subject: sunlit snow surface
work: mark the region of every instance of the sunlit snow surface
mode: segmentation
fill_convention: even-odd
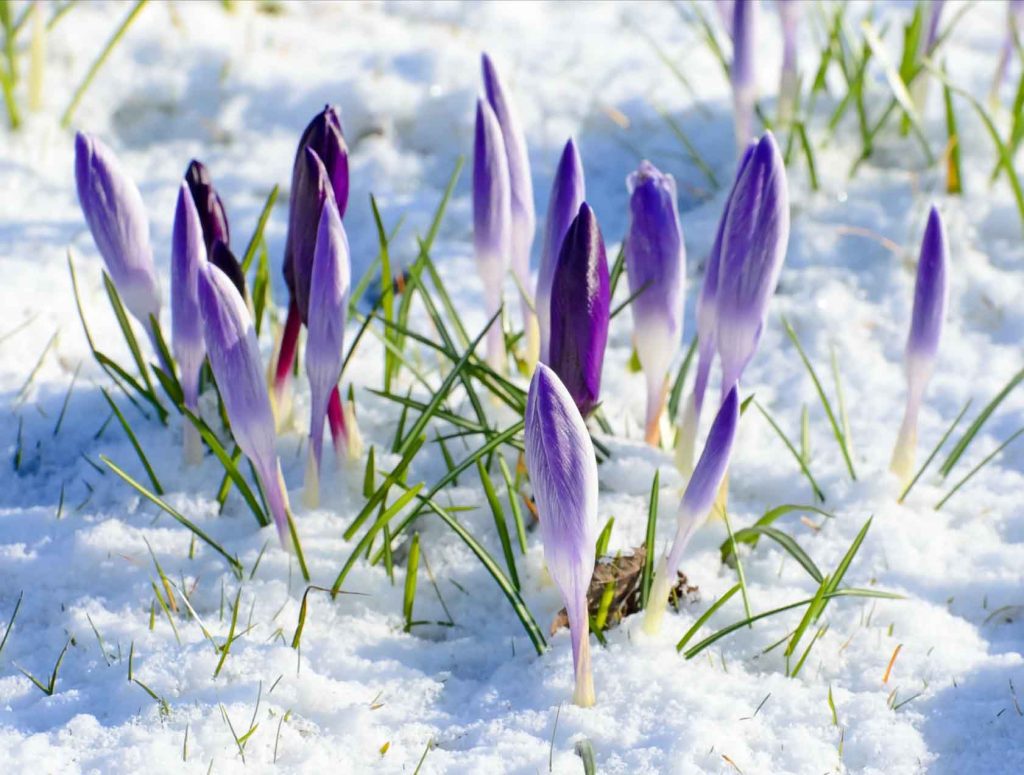
[[[104,349],[128,362],[99,280],[101,263],[74,198],[71,134],[55,126],[75,84],[128,6],[81,3],[61,22],[49,42],[46,115],[30,115],[23,133],[0,132],[0,389],[7,411],[0,413],[0,628],[24,592],[18,619],[0,657],[0,770],[11,772],[253,772],[411,772],[433,739],[420,772],[544,772],[580,772],[574,742],[589,737],[601,772],[794,772],[1020,772],[1024,761],[1024,625],[1015,606],[1024,605],[1024,452],[1011,447],[937,513],[932,507],[954,482],[1022,424],[1024,393],[1011,394],[946,482],[929,473],[900,507],[887,466],[905,395],[901,364],[916,253],[928,206],[937,201],[949,228],[952,281],[950,314],[919,432],[923,456],[970,397],[972,418],[1022,364],[1024,239],[1006,179],[990,189],[993,145],[965,102],[959,104],[966,197],[948,198],[939,172],[926,171],[914,139],[885,138],[852,182],[846,173],[859,148],[853,117],[817,156],[823,190],[811,192],[802,162],[789,171],[794,223],[789,254],[762,343],[743,384],[795,439],[802,405],[810,406],[812,469],[835,516],[813,531],[794,514],[780,521],[824,570],[834,568],[869,515],[875,522],[845,582],[903,593],[906,601],[835,601],[822,619],[830,624],[797,679],[786,678],[781,648],[761,653],[796,626],[800,613],[766,619],[685,662],[673,645],[713,600],[735,583],[735,572],[720,565],[721,521],[701,530],[682,564],[703,602],[667,618],[663,635],[652,641],[631,618],[592,653],[598,704],[585,711],[570,705],[572,670],[566,631],[538,658],[504,597],[470,551],[435,517],[419,521],[422,546],[455,626],[402,629],[402,566],[392,586],[382,568],[357,563],[337,601],[312,592],[300,654],[289,648],[304,587],[294,564],[233,494],[224,517],[215,515],[219,465],[182,471],[179,420],[168,430],[122,403],[173,504],[245,564],[236,642],[216,679],[217,652],[188,615],[176,617],[180,645],[159,607],[151,630],[155,554],[170,581],[191,590],[191,602],[219,644],[226,638],[238,583],[215,553],[200,546],[189,560],[190,534],[91,464],[103,453],[142,480],[144,471],[116,422],[95,437],[109,414],[74,308],[65,258],[72,246],[90,327]],[[236,249],[242,250],[270,187],[288,185],[296,138],[325,102],[339,103],[352,152],[353,193],[346,221],[357,278],[377,251],[367,194],[374,192],[388,227],[406,217],[392,252],[411,261],[458,155],[470,153],[480,50],[491,51],[514,96],[529,139],[539,214],[545,211],[552,170],[568,134],[580,141],[589,194],[613,256],[626,226],[626,176],[644,155],[678,178],[689,265],[686,341],[693,332],[693,302],[724,194],[713,190],[658,114],[666,110],[680,122],[722,182],[730,179],[734,153],[727,83],[697,34],[670,4],[284,4],[283,14],[224,13],[218,3],[149,5],[83,100],[74,124],[105,137],[141,186],[166,293],[172,212],[180,176],[193,156],[207,163],[227,205]],[[681,481],[668,455],[642,445],[643,377],[626,371],[631,326],[627,312],[613,322],[604,374],[605,411],[617,432],[601,470],[600,522],[615,515],[612,552],[642,542],[651,477],[661,467],[660,547],[668,540]],[[329,586],[354,546],[340,536],[362,506],[361,465],[325,478],[322,509],[307,514],[299,504],[305,454],[302,428],[283,436],[278,445],[314,583]],[[758,412],[746,413],[731,470],[730,515],[734,527],[749,525],[770,507],[813,498],[792,458]],[[471,330],[485,323],[471,256],[469,177],[464,170],[433,255]],[[969,11],[945,52],[951,78],[984,98],[1005,27],[1003,4],[985,2]],[[813,595],[810,578],[774,544],[765,541],[743,558],[753,610],[766,610]],[[858,480],[851,483],[811,383],[778,320],[786,314],[832,393],[829,358],[833,348],[842,372]],[[382,347],[367,336],[351,366],[363,434],[385,470],[398,414],[394,405],[361,389],[380,386]],[[519,568],[526,600],[544,630],[560,605],[535,532]],[[476,476],[469,471],[445,497],[482,507],[460,516],[498,559],[501,551]],[[779,61],[777,18],[766,5],[759,79],[771,114]],[[279,270],[286,220],[283,196],[267,227],[277,302],[286,294]],[[421,563],[415,619],[446,620]],[[940,93],[934,88],[924,124],[933,149],[946,143]],[[442,457],[430,448],[413,463],[409,481],[434,482],[444,471]],[[17,668],[46,680],[66,639],[72,638],[52,697],[44,696]],[[644,37],[657,39],[699,92],[696,103],[659,59]],[[82,366],[59,436],[52,433],[74,370]],[[722,626],[744,615],[737,596],[711,622]],[[54,332],[59,336],[26,392],[21,388]],[[169,715],[128,675],[131,647],[133,676],[168,701]],[[908,6],[880,8],[896,31]],[[258,723],[240,755],[226,717],[239,737]],[[881,82],[869,107],[877,116],[887,92]],[[305,422],[305,388],[299,386],[297,415]],[[803,71],[817,65],[805,45]],[[21,437],[21,468],[11,465]]]

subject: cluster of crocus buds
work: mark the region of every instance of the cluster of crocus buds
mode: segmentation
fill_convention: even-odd
[[[652,634],[659,630],[669,596],[683,552],[695,532],[708,518],[727,469],[739,419],[738,385],[733,384],[726,394],[710,430],[707,441],[684,493],[677,512],[677,527],[671,547],[658,563],[647,604],[643,629]]]
[[[911,324],[905,352],[905,363],[908,386],[907,402],[897,441],[892,456],[891,469],[899,478],[902,485],[906,485],[913,475],[916,446],[918,416],[925,391],[933,369],[939,343],[948,300],[948,246],[942,219],[934,206],[930,212],[921,247],[916,277]]]
[[[732,26],[733,55],[730,69],[730,79],[733,91],[735,134],[738,149],[742,149],[750,140],[753,134],[754,109],[757,96],[757,83],[755,58],[757,53],[755,50],[759,0],[737,0],[733,3]]]
[[[525,455],[539,515],[540,528],[547,568],[561,593],[569,620],[575,675],[574,703],[584,707],[594,705],[595,697],[590,659],[587,593],[594,570],[597,529],[598,473],[594,447],[574,398],[551,369],[541,363],[537,366],[530,385],[525,413]]]
[[[677,351],[682,332],[686,269],[685,247],[677,209],[677,192],[674,177],[663,173],[645,160],[627,181],[630,198],[630,222],[625,244],[625,264],[632,301],[633,342],[647,382],[645,436],[648,443],[657,444],[660,439],[659,424],[667,393],[668,370]]]

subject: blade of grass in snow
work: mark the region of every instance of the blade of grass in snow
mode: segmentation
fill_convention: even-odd
[[[59,328],[50,338],[41,353],[36,363],[31,370],[28,376],[16,395],[12,405],[16,408],[23,403],[43,364],[47,355],[59,339]]]
[[[518,498],[518,492],[513,478],[503,456],[499,454],[497,457],[499,465],[506,487],[510,509],[512,513],[521,554],[525,554],[527,550],[526,531],[522,511]],[[449,470],[454,467],[453,461],[447,460]],[[457,485],[457,480],[452,483]]]
[[[612,264],[610,272],[609,289],[609,299],[614,299],[618,284],[625,268],[625,241],[620,242],[620,247]]]
[[[477,463],[477,469],[487,502],[490,507],[512,585],[518,592],[520,589],[520,583],[504,511],[498,498],[491,479],[482,462],[478,458]]]
[[[946,193],[951,195],[962,194],[961,142],[952,97],[952,93],[947,83],[943,83],[943,99],[947,134],[946,167]]]
[[[759,518],[751,528],[744,528],[734,534],[737,543],[745,543],[755,548],[762,533],[757,528],[770,527],[776,520],[787,514],[797,512],[808,512],[820,514],[827,518],[834,518],[834,515],[812,505],[784,504],[771,509]],[[720,545],[721,563],[730,564],[730,560],[733,549],[729,541],[725,541]],[[818,578],[822,574],[818,573]]]
[[[240,585],[233,605],[228,634],[223,644],[217,647],[220,657],[213,673],[213,678],[217,677],[222,669],[230,652],[230,649],[235,639],[235,633],[242,589]]]
[[[641,608],[646,609],[653,580],[655,562],[654,559],[656,551],[655,542],[656,528],[658,512],[660,471],[656,470],[652,483],[650,493],[644,546],[646,551],[642,571],[640,588],[641,598]],[[672,573],[675,569],[669,569],[668,573]]]
[[[984,408],[967,429],[964,434],[958,441],[941,467],[940,472],[944,478],[947,477],[960,458],[972,442],[977,434],[998,406],[1020,382],[1024,380],[1024,369],[1020,369],[1002,389]]]
[[[55,690],[59,672],[65,655],[71,643],[71,638],[68,638],[58,656],[53,668],[47,684],[45,684],[22,667],[15,665],[19,671],[47,696],[52,696]]]
[[[406,574],[403,597],[403,617],[405,621],[404,632],[410,632],[413,625],[413,609],[416,591],[419,559],[419,533],[414,533],[406,565]]]
[[[140,347],[118,293],[108,274],[104,271],[102,275],[103,281],[111,306],[139,373],[145,384],[146,392],[157,411],[162,423],[166,425],[168,414],[156,397],[148,369],[143,358]]]
[[[969,398],[956,417],[927,457],[917,472],[899,496],[897,502],[902,503],[911,490],[937,455],[949,437],[959,424],[972,402]]]
[[[769,526],[758,524],[738,531],[735,536],[737,541],[742,540],[749,543],[751,539],[755,539],[762,535],[771,539],[777,543],[801,565],[816,582],[820,583],[823,577],[817,566],[792,537],[780,530]],[[730,558],[734,555],[735,549],[729,546]],[[723,543],[724,548],[727,543]]]
[[[935,506],[935,511],[940,510],[945,503],[965,484],[1004,449],[1024,432],[1024,427],[1015,432],[987,456],[956,484]]]
[[[684,649],[686,645],[707,621],[732,597],[742,588],[738,582],[727,591],[701,615],[687,631],[677,644],[676,647],[677,652]]]
[[[604,527],[598,537],[595,547],[595,553],[598,558],[607,555],[607,551],[615,519],[614,516],[610,516]]]
[[[811,486],[815,496],[822,502],[826,500],[825,495],[817,483],[810,471],[808,463],[804,459],[804,458],[796,449],[776,422],[760,403],[755,400],[754,404],[776,432],[796,461],[802,472],[807,479]]]
[[[274,185],[270,192],[258,217],[256,225],[245,250],[240,264],[243,275],[247,273],[256,255],[257,249],[263,239],[265,227],[279,194],[279,185]]]
[[[154,489],[158,495],[165,494],[162,486],[131,426],[106,390],[102,389],[100,391],[118,420],[137,455]]]
[[[646,283],[635,292],[631,294],[621,303],[613,309],[609,317],[610,320],[613,319],[623,310],[639,297],[643,293],[647,290],[648,284]]]
[[[377,233],[381,260],[381,273],[382,305],[385,320],[389,322],[394,321],[394,280],[391,267],[387,237],[376,201],[371,193],[370,198],[371,209]],[[394,355],[386,349],[384,361],[384,389],[389,390],[396,369]],[[390,333],[386,330],[385,335],[390,337]]]
[[[272,307],[272,284],[270,278],[269,256],[266,241],[262,239],[259,244],[257,267],[252,286],[252,296],[254,312],[254,326],[257,336],[261,333],[265,312]]]
[[[24,592],[22,590],[19,595],[9,620],[2,639],[0,639],[0,654],[1,656],[11,633],[23,599]]]
[[[834,346],[830,346],[830,358],[833,380],[837,398],[838,410],[843,436],[846,442],[848,448],[852,450],[852,437],[849,420],[846,408],[844,394],[840,374],[838,361]]]
[[[405,472],[422,445],[425,441],[425,437],[421,436],[409,448],[405,450],[401,459],[391,472],[386,476],[385,480],[369,498],[366,504],[344,533],[344,539],[350,540],[377,506],[385,501],[390,488],[404,477]]]
[[[697,348],[697,338],[695,335],[691,340],[672,385],[670,392],[667,406],[669,419],[670,418],[674,424],[678,418],[678,410],[685,384],[685,381]]]
[[[745,614],[749,618],[751,614],[748,592],[745,575],[732,529],[727,510],[723,508],[721,514],[726,526],[728,536],[727,541],[730,543],[735,561],[735,568],[737,572]]]

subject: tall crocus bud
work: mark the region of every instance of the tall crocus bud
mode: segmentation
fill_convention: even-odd
[[[734,383],[726,395],[710,430],[707,441],[684,493],[677,514],[677,528],[670,550],[660,561],[656,570],[645,614],[644,629],[651,634],[659,631],[667,600],[683,553],[691,537],[707,519],[714,503],[727,468],[739,418],[737,387]]]
[[[605,246],[595,215],[587,204],[583,203],[565,235],[554,274],[551,303],[551,335],[548,364],[559,376],[573,398],[581,415],[587,417],[599,403],[601,375],[608,334],[610,301],[609,276]]]
[[[128,310],[153,337],[149,316],[159,318],[160,304],[159,287],[150,243],[148,218],[139,190],[123,169],[113,152],[98,138],[80,132],[76,135],[75,152],[75,170],[77,191],[82,211],[111,278]]]
[[[564,148],[555,174],[548,206],[535,298],[540,334],[540,360],[548,363],[550,328],[551,285],[564,236],[585,198],[585,184],[582,160],[573,139],[569,139]]]
[[[180,186],[173,226],[171,260],[172,349],[181,374],[181,383],[185,407],[194,413],[198,413],[198,397],[200,372],[206,351],[198,298],[198,275],[207,260],[200,217],[188,185],[184,181]],[[184,425],[184,451],[186,463],[197,464],[202,459],[202,446],[197,430],[189,421]]]
[[[801,12],[800,3],[795,0],[777,0],[776,5],[780,20],[783,42],[783,52],[780,76],[779,97],[779,115],[781,123],[788,124],[792,119],[798,95],[798,61],[797,38],[799,17]]]
[[[552,370],[543,364],[538,364],[530,385],[524,421],[526,461],[537,505],[545,558],[549,572],[561,592],[569,620],[575,671],[574,703],[584,707],[593,706],[595,699],[590,660],[587,593],[594,570],[597,528],[598,474],[594,449],[585,424],[569,392]]]
[[[634,326],[634,344],[647,381],[646,440],[655,445],[660,437],[659,422],[666,398],[668,369],[677,351],[682,332],[685,284],[685,247],[677,209],[677,191],[674,177],[662,173],[649,162],[643,160],[638,170],[629,176],[627,183],[630,194],[630,222],[625,247],[625,263],[631,296],[636,296],[631,306]]]
[[[322,451],[322,440],[329,396],[337,386],[342,370],[345,324],[351,277],[350,257],[347,237],[333,199],[327,198],[324,203],[318,228],[310,292],[308,334],[306,346],[306,369],[310,385],[310,445],[304,495],[306,505],[312,508],[319,503],[319,474]]]
[[[202,225],[202,229],[207,254],[211,254],[215,241],[220,241],[227,245],[231,244],[227,217],[221,198],[214,187],[207,167],[197,160],[192,160],[187,168],[184,179],[188,186]]]
[[[942,219],[934,206],[930,212],[921,248],[916,278],[911,325],[905,353],[905,361],[908,384],[908,395],[906,409],[892,457],[891,468],[904,485],[912,478],[915,458],[918,415],[926,387],[931,375],[938,347],[948,300],[948,246]]]
[[[742,171],[732,193],[722,237],[715,318],[716,342],[721,364],[723,393],[739,380],[743,370],[755,352],[761,336],[769,302],[776,288],[788,245],[790,219],[787,183],[783,159],[772,135],[769,131],[761,138]]]
[[[238,260],[226,244],[217,239],[213,244],[209,256],[209,260],[226,274],[244,298],[246,297],[246,289],[244,273]]]
[[[481,56],[483,82],[486,99],[493,111],[501,129],[507,161],[511,196],[511,227],[510,264],[520,290],[524,328],[527,334],[528,361],[536,362],[539,348],[538,322],[533,310],[533,293],[530,272],[530,253],[535,234],[535,216],[532,179],[525,136],[518,119],[515,109],[502,84],[491,58],[486,53]]]
[[[288,499],[275,448],[275,428],[269,397],[262,375],[262,366],[253,322],[243,299],[228,277],[219,269],[208,262],[198,273],[198,296],[205,340],[211,368],[221,395],[235,441],[254,466],[283,546],[291,546],[288,523],[289,517]]]
[[[474,241],[477,266],[483,282],[487,315],[494,316],[501,306],[504,275],[509,265],[512,241],[511,200],[510,180],[507,156],[500,126],[493,110],[488,102],[478,99],[475,130],[473,181]],[[505,370],[506,357],[503,331],[500,319],[493,323],[487,334],[487,359],[492,367],[500,372]]]
[[[723,235],[730,204],[736,186],[757,144],[752,141],[747,147],[738,166],[733,184],[719,220],[715,238],[706,263],[704,278],[696,309],[698,344],[698,364],[693,391],[685,406],[676,441],[676,457],[677,467],[684,476],[689,476],[692,470],[695,442],[705,393],[716,350],[715,327],[719,273]]]
[[[734,102],[734,120],[737,148],[742,150],[753,136],[754,107],[757,95],[757,89],[755,63],[756,32],[759,0],[735,0],[733,7],[732,38],[733,42],[733,56],[730,73]]]

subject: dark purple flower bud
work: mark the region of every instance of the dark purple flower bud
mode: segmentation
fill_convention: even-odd
[[[303,323],[308,323],[308,308],[311,276],[317,231],[321,213],[325,199],[334,197],[325,166],[316,152],[307,146],[303,153],[302,163],[297,165],[293,181],[285,262],[285,277]]]
[[[349,172],[348,149],[343,135],[339,108],[328,104],[310,123],[305,129],[301,138],[293,169],[293,192],[295,188],[295,179],[300,173],[303,149],[311,148],[323,162],[339,213],[343,218],[346,211],[349,194]]]
[[[597,529],[598,476],[595,452],[585,424],[569,392],[552,370],[542,363],[537,365],[529,390],[524,418],[525,449],[526,461],[537,505],[545,558],[549,572],[561,592],[569,619],[576,680],[574,703],[585,707],[593,705],[595,700],[590,663],[587,591],[594,571]]]
[[[564,148],[554,177],[548,207],[536,289],[535,303],[540,333],[540,361],[547,363],[549,354],[551,287],[555,268],[565,234],[585,198],[585,182],[582,160],[573,139],[569,139]]]
[[[235,441],[252,463],[261,485],[283,546],[291,546],[288,523],[289,507],[275,447],[274,419],[264,378],[258,344],[251,316],[241,295],[223,272],[208,262],[198,274],[198,296],[205,340],[211,368],[221,395]]]
[[[715,325],[718,354],[721,360],[723,392],[739,380],[743,370],[755,352],[761,336],[769,302],[776,288],[788,245],[789,231],[789,208],[787,183],[784,162],[772,135],[769,131],[761,138],[742,171],[732,193],[723,234],[718,279]]]
[[[500,127],[493,110],[485,100],[478,100],[475,127],[473,182],[474,243],[477,267],[483,282],[487,316],[495,316],[501,306],[503,280],[509,264],[511,247],[511,197],[507,157]],[[487,335],[487,360],[494,369],[504,372],[506,359],[503,333],[499,319],[492,325]]]
[[[187,183],[201,222],[207,253],[211,255],[215,241],[222,241],[226,246],[230,244],[228,221],[223,203],[213,184],[207,167],[197,160],[192,160],[185,174],[185,182]]]
[[[662,173],[649,162],[642,161],[638,170],[629,176],[627,183],[630,194],[630,223],[625,245],[625,263],[631,296],[635,297],[631,306],[634,328],[633,341],[647,380],[646,437],[648,443],[656,444],[660,436],[659,423],[666,395],[668,369],[677,351],[682,333],[686,269],[685,247],[677,207],[677,192],[674,177]]]
[[[734,383],[726,395],[709,432],[706,443],[684,493],[677,514],[677,528],[669,553],[659,561],[646,610],[644,629],[650,633],[656,633],[659,629],[671,586],[684,551],[692,536],[707,519],[714,503],[727,469],[740,415],[737,388]]]
[[[148,219],[140,193],[134,182],[127,176],[113,152],[100,139],[78,132],[75,143],[75,173],[78,196],[83,213],[110,276],[128,310],[152,336],[150,316],[159,318],[160,304],[159,288],[149,237]]]
[[[757,94],[757,81],[755,68],[756,46],[756,32],[759,0],[736,0],[733,6],[732,34],[733,38],[733,58],[730,71],[734,102],[734,117],[737,148],[741,149],[745,147],[753,135],[754,106]]]
[[[232,252],[224,242],[217,240],[213,244],[209,259],[212,263],[225,273],[245,299],[246,289],[245,277],[239,262]]]
[[[572,396],[582,416],[587,417],[599,403],[601,375],[608,333],[610,307],[608,266],[604,242],[594,212],[584,202],[565,235],[553,278],[551,306],[551,335],[548,364],[559,376]]]

